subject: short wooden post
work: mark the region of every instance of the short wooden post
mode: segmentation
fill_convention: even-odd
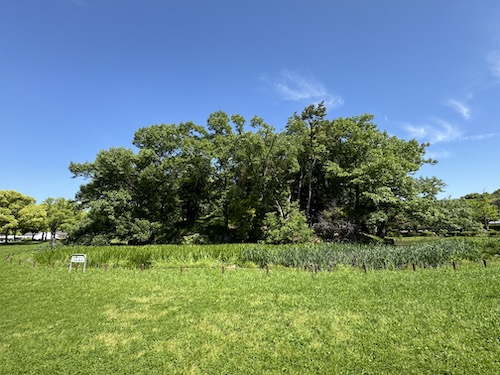
[[[415,263],[412,263],[412,267],[414,272],[416,271],[416,267]]]
[[[455,271],[456,269],[456,265],[455,261],[452,261],[452,266]]]
[[[144,270],[144,264],[142,263],[140,268],[142,273]]]
[[[182,275],[183,271],[183,267],[181,264],[180,268],[180,272]]]
[[[106,272],[108,268],[108,264],[106,262],[104,265],[104,269]]]
[[[33,264],[33,268],[36,268],[36,261],[34,261]]]
[[[55,261],[52,261],[51,267],[52,267],[53,270],[55,266]]]
[[[225,273],[225,269],[224,264],[221,268],[222,275],[223,274]]]
[[[487,265],[486,259],[483,259],[482,261],[483,263],[483,265],[486,269]]]
[[[269,266],[267,263],[265,266],[266,274],[269,274]]]

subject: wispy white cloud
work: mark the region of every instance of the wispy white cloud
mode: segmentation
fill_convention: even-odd
[[[345,100],[340,96],[331,94],[321,82],[317,81],[314,77],[304,75],[288,70],[283,70],[278,78],[274,83],[274,88],[282,100],[295,101],[302,101],[319,102],[324,101],[328,107],[337,107],[343,104]]]
[[[408,133],[411,138],[413,138],[421,140],[427,137],[427,133],[428,135],[427,126],[421,125],[416,125],[409,123],[405,123],[404,126],[405,131]]]
[[[461,132],[457,126],[449,122],[442,119],[436,118],[432,118],[433,123],[436,125],[432,127],[431,142],[436,143],[443,142],[447,142],[454,141],[461,138],[462,136]]]
[[[449,106],[462,116],[465,120],[469,120],[471,116],[471,110],[469,106],[468,106],[463,102],[457,100],[451,99],[450,99],[445,103]]]
[[[488,133],[486,134],[482,134],[467,136],[462,137],[460,140],[463,141],[479,141],[489,139],[496,137],[500,135],[500,133]]]
[[[437,118],[431,118],[430,123],[418,124],[405,123],[404,126],[405,129],[411,137],[423,141],[427,141],[432,144],[446,142],[455,141],[461,137],[461,133],[458,127],[444,120]]]
[[[480,141],[500,136],[500,133],[490,133],[470,135],[464,135],[458,126],[440,118],[431,118],[429,122],[421,124],[404,123],[403,127],[410,137],[425,142],[429,142],[432,144],[453,142]]]

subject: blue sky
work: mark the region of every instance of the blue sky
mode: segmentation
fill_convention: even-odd
[[[414,1],[392,0],[252,0],[0,0],[0,190],[13,189],[42,201],[48,197],[73,198],[83,180],[72,179],[68,167],[70,162],[93,161],[98,151],[115,146],[130,147],[135,129],[153,124],[192,121],[204,125],[209,114],[218,110],[245,116],[248,120],[255,114],[281,130],[289,116],[310,104],[325,100],[329,119],[371,113],[380,129],[402,138],[432,143],[427,152],[440,163],[424,167],[420,173],[426,176],[436,176],[448,184],[442,197],[457,197],[474,192],[492,192],[500,187],[499,160],[500,136],[500,3],[495,0],[428,0]]]

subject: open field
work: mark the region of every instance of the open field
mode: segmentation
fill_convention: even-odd
[[[0,374],[153,374],[157,373],[200,374],[310,373],[395,374],[497,374],[500,367],[500,265],[498,260],[489,261],[485,269],[480,261],[460,261],[456,270],[449,266],[431,269],[373,270],[339,266],[332,272],[318,272],[272,267],[269,274],[259,268],[237,269],[226,268],[224,274],[215,263],[206,262],[207,267],[179,269],[153,266],[143,272],[136,268],[110,267],[106,272],[103,267],[69,273],[66,265],[58,261],[53,269],[49,261],[34,263],[30,245],[12,246],[0,247],[1,318],[0,323]],[[2,256],[15,252],[12,264]]]

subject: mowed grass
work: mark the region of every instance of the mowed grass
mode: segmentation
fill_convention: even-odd
[[[85,272],[68,272],[67,267],[34,266],[26,262],[20,264],[1,258],[0,263],[0,374],[255,374],[259,373],[314,374],[498,374],[500,367],[500,263],[491,260],[485,269],[481,263],[461,263],[455,272],[451,267],[432,269],[372,271],[365,273],[359,268],[339,267],[333,272],[311,272],[272,267],[268,275],[264,270],[207,268],[176,269],[148,269],[144,271],[119,268],[90,268]]]

